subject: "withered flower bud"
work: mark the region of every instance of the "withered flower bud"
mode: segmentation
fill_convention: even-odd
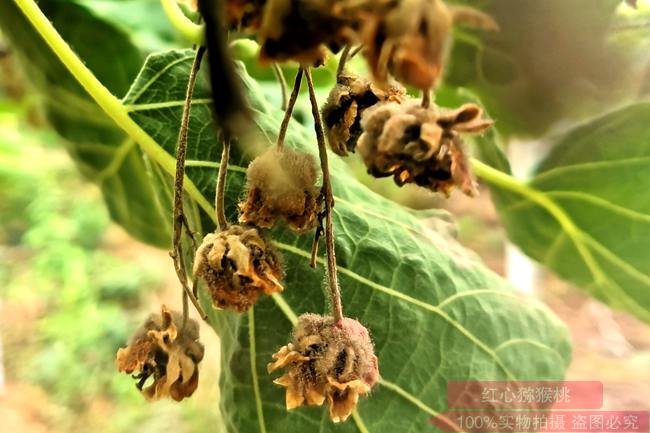
[[[480,133],[493,124],[491,120],[481,118],[482,114],[481,108],[475,104],[466,104],[455,110],[440,110],[436,108],[423,108],[417,101],[401,105],[392,103],[382,104],[368,110],[362,120],[363,133],[360,138],[358,147],[369,173],[376,177],[393,176],[396,183],[401,186],[407,183],[413,183],[448,195],[455,185],[469,196],[476,195],[476,185],[472,177],[467,158],[462,147],[461,133]]]
[[[264,10],[263,18],[258,38],[261,46],[260,59],[263,62],[294,60],[300,63],[316,66],[324,64],[327,54],[326,46],[335,52],[352,40],[354,33],[351,29],[349,19],[338,14],[340,0],[268,0]]]
[[[240,203],[241,214],[240,222],[264,228],[272,228],[278,218],[283,218],[292,229],[300,233],[315,227],[318,221],[319,201],[319,192],[315,185],[317,178],[317,171],[314,159],[311,155],[286,148],[273,147],[252,161],[247,170],[247,186],[248,194],[245,202]]]
[[[179,313],[170,311],[163,304],[160,314],[152,314],[140,328],[135,332],[126,348],[119,348],[116,357],[116,364],[119,371],[131,374],[138,373],[132,377],[138,380],[137,387],[148,400],[155,400],[171,396],[176,402],[192,395],[198,385],[199,372],[198,365],[204,355],[204,346],[198,341],[199,335],[199,324],[194,320],[190,318],[181,330],[183,318]],[[145,388],[145,383],[149,377],[153,377],[153,383]]]
[[[256,228],[237,225],[232,225],[225,230],[206,235],[196,252],[193,269],[194,275],[204,280],[211,295],[214,307],[220,309],[228,309],[240,312],[246,311],[254,304],[261,293],[270,294],[284,290],[280,280],[282,276],[282,270],[279,258],[274,250],[262,237]]]
[[[380,102],[400,102],[406,97],[406,90],[398,83],[392,83],[384,90],[361,76],[343,74],[338,78],[336,86],[332,90],[323,108],[322,113],[329,144],[333,152],[341,156],[347,156],[348,152],[354,152],[357,144],[358,139],[362,132],[361,127],[361,116],[366,109]]]
[[[226,0],[225,4],[226,18],[227,25],[230,30],[234,30],[240,32],[253,33],[259,30],[262,22],[262,16],[264,8],[266,4],[266,0]]]
[[[434,86],[441,76],[449,47],[451,30],[454,22],[459,22],[469,26],[486,30],[497,30],[498,26],[489,16],[475,9],[465,6],[449,6],[441,0],[407,0],[398,2],[387,2],[371,10],[361,29],[361,35],[365,48],[364,52],[374,76],[378,81],[385,82],[388,73],[392,73],[398,80],[421,89],[428,89]]]
[[[379,379],[378,362],[374,352],[373,345],[366,328],[354,319],[344,318],[341,324],[337,324],[332,317],[325,317],[313,314],[304,314],[298,318],[298,322],[293,333],[292,341],[272,356],[276,360],[267,366],[269,373],[281,368],[286,368],[286,373],[273,382],[286,388],[286,405],[288,410],[304,405],[321,405],[327,400],[331,420],[335,422],[345,421],[354,409],[360,395],[368,394]]]

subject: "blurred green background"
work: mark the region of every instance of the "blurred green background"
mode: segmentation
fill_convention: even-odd
[[[204,338],[210,346],[210,359],[202,365],[202,385],[196,396],[182,405],[167,401],[147,404],[135,388],[134,381],[114,370],[115,351],[124,345],[131,332],[150,311],[150,306],[161,302],[176,303],[168,272],[170,261],[161,251],[136,243],[110,222],[98,188],[83,180],[56,135],[43,124],[32,97],[24,88],[9,55],[0,60],[0,237],[0,328],[3,380],[0,384],[0,417],[3,421],[2,431],[8,433],[57,432],[131,432],[136,425],[141,433],[163,431],[190,432],[214,431],[219,425],[216,408],[218,343],[210,327],[203,330]]]

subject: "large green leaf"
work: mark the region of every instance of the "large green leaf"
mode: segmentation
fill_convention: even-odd
[[[146,242],[160,246],[169,245],[168,233],[160,229],[166,227],[167,213],[150,212],[158,206],[154,199],[155,195],[148,178],[143,159],[135,142],[125,135],[92,100],[40,37],[26,30],[32,27],[12,1],[1,1],[0,6],[0,27],[9,41],[31,84],[38,94],[49,122],[66,141],[66,147],[83,173],[99,184],[112,217],[131,234]],[[118,96],[124,95],[138,72],[144,58],[132,44],[128,35],[90,13],[87,9],[70,1],[40,1],[40,6],[66,40],[108,89]]]
[[[646,322],[650,321],[650,196],[647,192],[650,182],[650,129],[647,122],[650,117],[650,103],[639,103],[602,116],[574,128],[555,139],[553,150],[538,166],[532,178],[524,188],[505,188],[501,185],[493,185],[493,194],[510,237],[524,252],[611,306],[630,312]],[[484,141],[480,148],[491,153],[482,155],[500,170],[509,170],[493,144]]]
[[[475,256],[462,248],[447,232],[448,221],[439,214],[414,213],[375,194],[356,181],[340,158],[330,155],[336,203],[334,219],[343,303],[347,315],[361,320],[372,332],[380,362],[382,380],[370,397],[361,402],[355,419],[336,427],[327,419],[326,409],[318,407],[285,412],[283,390],[265,373],[272,354],[290,337],[292,315],[307,312],[325,313],[328,305],[322,289],[324,277],[323,265],[314,271],[308,266],[311,235],[298,237],[282,226],[269,234],[284,257],[287,273],[285,291],[279,297],[262,299],[247,315],[212,310],[206,301],[210,321],[222,339],[221,407],[228,432],[340,431],[384,432],[433,431],[427,420],[446,408],[446,381],[453,379],[536,379],[561,378],[570,358],[567,334],[562,324],[539,302],[522,298],[501,279],[486,269]],[[184,88],[192,57],[192,51],[170,51],[149,57],[124,102],[132,118],[168,152],[173,153],[184,96]],[[221,147],[212,130],[209,91],[203,76],[198,79],[191,116],[188,155],[188,175],[204,197],[211,201]],[[242,70],[246,91],[256,115],[255,125],[260,137],[258,145],[272,145],[283,114],[263,99],[261,89]],[[227,198],[231,222],[236,218],[235,203],[242,197],[247,159],[238,147],[234,148],[228,177]],[[285,143],[316,155],[315,134],[292,121]],[[204,213],[202,232],[214,226]],[[171,177],[163,172],[160,177],[169,184]]]

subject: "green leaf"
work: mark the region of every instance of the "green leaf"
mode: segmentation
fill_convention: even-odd
[[[642,320],[650,323],[650,258],[648,248],[650,244],[650,196],[646,193],[650,180],[650,129],[646,126],[650,113],[650,103],[638,103],[591,120],[555,138],[552,151],[540,163],[529,182],[523,189],[513,190],[506,185],[493,185],[494,196],[510,237],[525,253],[609,305],[630,312]],[[499,157],[494,144],[484,141],[479,148],[491,152],[482,156],[502,171],[508,168],[495,164]]]
[[[0,5],[0,25],[33,88],[37,91],[48,121],[63,138],[67,149],[85,176],[99,184],[112,217],[130,233],[143,241],[160,246],[169,245],[169,238],[163,229],[169,218],[167,213],[151,213],[157,206],[142,156],[134,141],[127,137],[93,101],[38,35],[26,32],[32,28],[13,1],[2,1]],[[125,94],[141,66],[143,58],[125,33],[93,15],[83,7],[70,2],[45,0],[38,3],[61,34],[92,71],[111,92],[117,95]]]
[[[170,45],[179,46],[183,41],[170,23],[161,6],[160,0],[69,0],[86,7],[94,14],[114,26],[127,32],[139,48],[148,53],[168,48]]]
[[[324,270],[322,264],[315,271],[308,266],[312,236],[298,237],[282,226],[269,234],[284,257],[287,272],[286,289],[280,296],[262,298],[247,315],[213,310],[204,298],[210,321],[220,336],[222,346],[221,407],[228,432],[283,432],[292,431],[351,432],[394,432],[434,430],[427,421],[446,408],[446,382],[453,379],[546,379],[562,377],[570,358],[570,346],[565,328],[543,305],[531,299],[524,299],[464,248],[449,234],[449,222],[444,214],[415,213],[377,195],[357,182],[341,159],[330,154],[336,202],[334,220],[343,303],[346,315],[360,319],[371,331],[379,358],[382,380],[370,397],[361,401],[355,418],[337,427],[329,421],[324,407],[302,408],[286,413],[283,389],[275,385],[265,371],[272,353],[287,342],[295,315],[307,312],[325,313],[328,304],[323,292]],[[150,56],[124,101],[132,118],[168,152],[173,153],[192,51],[172,51]],[[188,175],[204,197],[211,201],[221,147],[213,134],[206,78],[199,76],[191,113],[188,152]],[[246,90],[256,116],[256,125],[260,146],[272,146],[283,114],[263,99],[260,87],[241,70]],[[228,174],[227,198],[230,221],[236,218],[235,203],[242,197],[248,157],[235,145]],[[316,155],[315,134],[292,121],[285,144]],[[202,231],[212,230],[214,224],[203,214]],[[171,182],[171,175],[162,172],[161,179]]]

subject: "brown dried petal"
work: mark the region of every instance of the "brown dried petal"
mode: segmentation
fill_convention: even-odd
[[[116,365],[119,371],[130,374],[137,370],[141,370],[149,358],[152,353],[154,343],[147,337],[143,337],[132,342],[125,348],[119,348],[116,357]]]
[[[490,119],[482,119],[483,111],[481,107],[472,103],[463,104],[460,108],[453,110],[446,110],[442,112],[438,118],[437,122],[442,128],[459,132],[480,133],[495,123]]]
[[[330,388],[327,397],[330,408],[329,412],[331,420],[336,423],[344,421],[349,417],[356,406],[359,396],[367,394],[370,390],[369,386],[361,380],[354,380],[344,383],[340,383],[331,378],[328,378]]]
[[[242,312],[247,310],[254,304],[261,293],[270,294],[284,290],[280,282],[282,274],[279,258],[276,253],[261,236],[256,228],[236,225],[232,225],[226,230],[206,235],[201,245],[196,251],[193,273],[204,280],[211,294],[214,308],[229,309]]]

